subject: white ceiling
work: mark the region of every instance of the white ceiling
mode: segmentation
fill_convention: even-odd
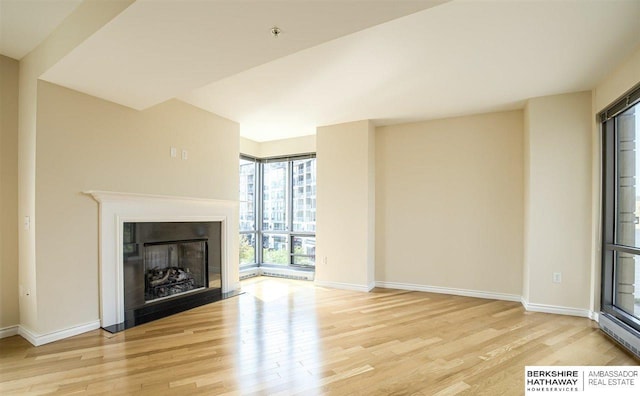
[[[77,47],[41,77],[45,80],[141,110],[210,83],[284,56],[430,6],[443,1],[264,1],[213,0],[205,1],[178,1],[138,0],[100,30]],[[271,29],[275,24],[283,31],[277,39],[272,38]]]
[[[521,108],[526,98],[591,89],[613,68],[640,46],[640,0],[451,1],[402,1],[384,0],[250,1],[210,0],[206,1],[138,0],[43,75],[42,79],[141,110],[174,97],[241,123],[241,134],[258,142],[314,133],[317,126],[364,119],[386,124],[517,108]],[[276,40],[268,33],[274,24],[284,32]]]
[[[266,138],[281,138],[314,132],[316,126],[373,118],[377,125],[521,108],[527,98],[592,89],[616,65],[640,45],[640,1],[613,2],[597,1],[454,1],[335,40],[232,76],[182,95],[180,99],[240,122],[243,135],[258,141]]]
[[[0,0],[0,54],[19,60],[40,44],[83,0]]]

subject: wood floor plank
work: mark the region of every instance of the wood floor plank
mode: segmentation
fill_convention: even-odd
[[[524,365],[639,365],[639,361],[616,345],[589,319],[528,312],[518,303],[388,289],[375,289],[369,293],[314,287],[314,283],[262,277],[243,281],[244,294],[114,334],[99,330],[35,348],[18,336],[0,340],[0,394],[115,394],[294,395],[347,394],[390,395],[521,394],[524,388]]]

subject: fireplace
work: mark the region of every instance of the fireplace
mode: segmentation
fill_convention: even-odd
[[[221,237],[220,222],[123,222],[122,238],[125,328],[131,327],[175,313],[178,306],[187,309],[221,299]]]
[[[100,318],[102,328],[111,331],[117,331],[237,294],[240,288],[237,256],[238,244],[238,205],[235,201],[97,191],[88,191],[99,204],[100,254]]]

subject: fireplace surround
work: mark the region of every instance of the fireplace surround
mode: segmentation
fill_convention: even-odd
[[[136,243],[138,249],[149,247],[149,260],[154,256],[156,260],[155,267],[161,274],[149,275],[157,286],[164,276],[177,278],[198,275],[191,273],[186,276],[185,262],[174,257],[178,252],[170,249],[182,249],[197,255],[197,243],[205,243],[207,251],[206,260],[219,268],[219,276],[215,275],[216,270],[208,267],[206,277],[210,287],[186,290],[185,296],[169,310],[169,314],[193,307],[193,300],[214,299],[213,293],[232,294],[239,290],[238,258],[236,253],[238,248],[238,204],[234,201],[101,191],[87,191],[99,204],[99,269],[100,317],[101,327],[108,329],[123,327],[126,319],[131,320],[131,306],[125,307],[125,256],[132,251],[131,242],[125,230],[135,224],[164,223],[170,227],[178,225],[179,232],[173,236],[165,235],[164,231],[156,232],[156,236],[140,244]],[[143,292],[139,315],[149,315],[153,318],[158,307],[165,301],[173,301],[176,290],[164,290],[156,294],[168,293],[145,304],[145,296]],[[205,224],[212,229],[206,237],[193,229],[203,228]],[[167,274],[165,267],[184,274]],[[138,252],[138,259],[144,261],[144,257]],[[215,244],[210,243],[211,236],[215,240]],[[203,290],[209,293],[208,297],[203,294]]]
[[[170,315],[180,311],[222,299],[221,280],[221,222],[124,222],[123,227],[123,282],[125,319],[123,325],[113,328],[107,327],[107,331],[117,331]]]

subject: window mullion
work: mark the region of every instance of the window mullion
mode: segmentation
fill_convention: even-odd
[[[259,268],[263,263],[263,187],[264,175],[263,162],[256,160],[257,176],[256,191],[256,220],[256,260]]]
[[[289,265],[293,264],[293,244],[292,237],[291,233],[293,232],[293,170],[293,163],[291,160],[287,162],[288,175],[286,197],[287,202],[286,207],[287,226],[288,236],[287,236],[289,241],[288,245],[288,249]]]

